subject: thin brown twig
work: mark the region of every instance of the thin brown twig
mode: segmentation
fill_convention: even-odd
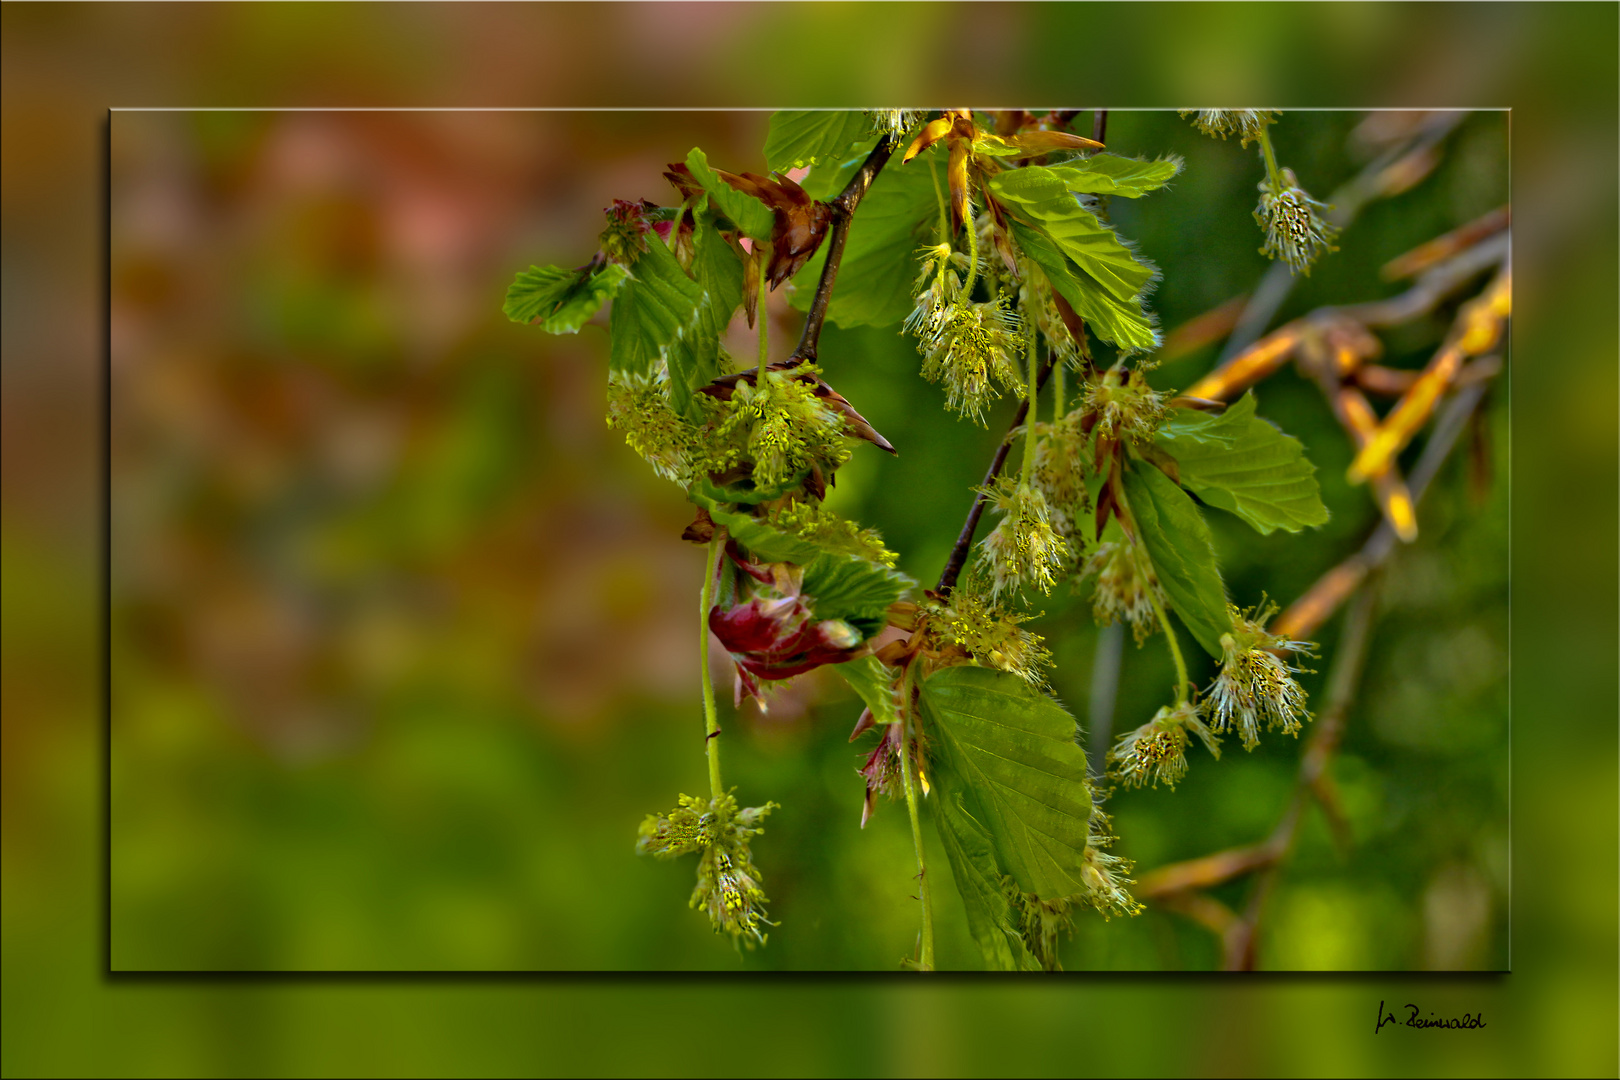
[[[1030,401],[1026,398],[1017,408],[1006,435],[998,447],[981,486],[981,490],[977,491],[963,527],[953,547],[934,591],[943,597],[948,595],[955,586],[971,549],[973,538],[988,501],[985,491],[995,482],[1007,460],[1016,430],[1023,425],[1029,410]],[[1037,392],[1044,388],[1053,368],[1053,361],[1049,355],[1037,372]]]
[[[793,365],[815,362],[821,334],[847,239],[847,234],[855,211],[876,177],[896,148],[894,135],[885,133],[841,193],[828,204],[833,212],[826,241],[827,249],[826,260],[807,314],[800,342],[787,361]]]

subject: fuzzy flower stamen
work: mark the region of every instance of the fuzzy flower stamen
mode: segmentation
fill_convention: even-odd
[[[1277,729],[1297,737],[1302,721],[1310,719],[1305,693],[1292,674],[1307,670],[1293,666],[1278,657],[1278,651],[1315,656],[1311,642],[1293,641],[1267,632],[1263,627],[1276,608],[1269,606],[1241,611],[1232,606],[1233,630],[1220,638],[1224,653],[1221,668],[1206,696],[1204,706],[1212,729],[1219,734],[1235,730],[1248,751],[1258,745],[1261,721],[1269,729]]]
[[[992,602],[1027,585],[1048,593],[1067,564],[1070,554],[1069,543],[1054,529],[1046,499],[1040,487],[1018,483],[1004,476],[997,484],[981,491],[990,497],[992,509],[1004,515],[979,548],[977,567],[988,575]]]
[[[1124,621],[1130,624],[1138,647],[1160,628],[1152,600],[1156,597],[1163,605],[1164,595],[1150,564],[1138,554],[1134,544],[1123,541],[1100,544],[1082,567],[1081,578],[1096,574],[1093,596],[1093,614],[1098,626]]]
[[[1340,231],[1325,220],[1322,213],[1330,208],[1311,197],[1297,182],[1291,170],[1284,168],[1282,174],[1284,183],[1280,187],[1272,185],[1269,180],[1260,182],[1261,197],[1254,213],[1255,220],[1265,231],[1265,243],[1259,252],[1271,259],[1281,258],[1293,272],[1309,275],[1311,264],[1324,253],[1339,250],[1332,242]]]
[[[1187,772],[1186,748],[1189,743],[1189,732],[1198,736],[1212,755],[1219,758],[1219,741],[1199,717],[1197,707],[1188,702],[1178,706],[1165,706],[1146,724],[1120,737],[1109,754],[1109,774],[1127,787],[1140,787],[1150,782],[1155,788],[1162,782],[1172,788]]]

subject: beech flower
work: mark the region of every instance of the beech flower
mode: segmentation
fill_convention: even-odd
[[[1220,638],[1224,653],[1220,670],[1203,702],[1213,731],[1221,733],[1236,729],[1246,750],[1258,745],[1261,720],[1268,729],[1281,729],[1285,734],[1297,735],[1301,720],[1311,718],[1306,706],[1306,694],[1292,675],[1305,669],[1291,666],[1275,654],[1279,651],[1314,655],[1310,642],[1294,641],[1267,632],[1264,627],[1275,607],[1243,612],[1232,606],[1233,630]]]
[[[1133,542],[1106,542],[1098,546],[1082,568],[1081,577],[1096,575],[1093,596],[1094,620],[1101,626],[1124,620],[1131,625],[1138,647],[1158,629],[1158,620],[1152,603],[1155,597],[1163,603],[1163,593],[1150,564],[1139,556]]]
[[[1149,722],[1121,736],[1109,754],[1109,774],[1128,787],[1138,787],[1150,782],[1155,788],[1162,781],[1172,788],[1187,772],[1185,749],[1189,742],[1188,733],[1196,734],[1212,754],[1219,758],[1219,741],[1199,717],[1197,707],[1188,702],[1181,705],[1162,707]]]
[[[990,497],[992,509],[1004,515],[978,549],[978,567],[988,575],[991,600],[995,601],[1004,593],[1013,593],[1026,584],[1049,593],[1070,555],[1069,545],[1053,527],[1047,502],[1040,488],[1003,477],[995,486],[979,490]]]
[[[761,885],[761,877],[752,860],[749,839],[763,831],[759,824],[778,804],[739,809],[735,797],[728,793],[709,801],[681,794],[677,808],[665,814],[651,814],[641,823],[637,852],[667,859],[695,852],[700,854],[697,882],[688,906],[704,909],[715,931],[730,933],[735,941],[751,949],[767,940],[761,926],[772,925],[765,916],[766,897]]]
[[[1266,180],[1259,183],[1261,195],[1254,219],[1265,230],[1266,238],[1260,253],[1274,259],[1280,257],[1294,272],[1309,275],[1310,266],[1321,254],[1339,250],[1332,242],[1339,230],[1324,219],[1321,212],[1329,207],[1314,199],[1300,186],[1291,170],[1284,168],[1281,172],[1284,183],[1279,187]]]
[[[925,616],[919,628],[926,636],[928,646],[935,654],[946,654],[955,646],[983,665],[1010,672],[1037,686],[1043,684],[1052,659],[1040,636],[1020,627],[1025,617],[995,608],[967,581],[950,594],[949,601],[924,605]]]
[[[1007,387],[1018,388],[1023,378],[1013,358],[1021,350],[1015,316],[1008,313],[997,300],[973,305],[959,301],[946,307],[937,320],[937,327],[919,344],[924,358],[921,374],[930,381],[944,383],[949,408],[983,426],[986,406],[1000,396],[994,384],[998,382]]]
[[[1196,113],[1193,123],[1196,128],[1207,135],[1225,140],[1231,134],[1239,135],[1242,147],[1259,138],[1266,125],[1275,121],[1279,114],[1276,110],[1199,110],[1185,109],[1178,112],[1184,118],[1190,113]]]

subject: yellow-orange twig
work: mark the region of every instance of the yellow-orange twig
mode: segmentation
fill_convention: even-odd
[[[1212,400],[1230,400],[1255,383],[1275,372],[1289,359],[1300,340],[1301,326],[1297,320],[1278,329],[1205,376],[1184,392],[1187,396]]]
[[[1511,313],[1511,272],[1504,269],[1482,295],[1464,306],[1445,343],[1352,462],[1346,476],[1351,483],[1360,483],[1387,466],[1426,422],[1443,392],[1449,387],[1467,357],[1480,355],[1492,349],[1500,339],[1503,324]]]
[[[1510,226],[1511,215],[1509,206],[1502,206],[1452,231],[1431,240],[1391,260],[1381,268],[1380,277],[1392,281],[1413,276],[1451,257]]]

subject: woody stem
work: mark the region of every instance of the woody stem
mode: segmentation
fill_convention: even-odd
[[[902,680],[902,693],[904,698],[901,715],[902,730],[900,747],[903,784],[917,859],[920,903],[922,908],[922,924],[919,969],[925,971],[934,971],[934,946],[931,907],[930,884],[926,874],[923,843],[918,806],[917,783],[913,776],[914,762],[912,753],[913,723],[912,682],[914,666],[908,665]]]
[[[967,518],[938,581],[935,591],[945,596],[953,589],[965,565],[975,532],[984,512],[987,498],[980,490],[971,505]],[[1002,439],[981,485],[982,490],[989,488],[1000,474],[1010,451],[1011,437]],[[1029,411],[1029,401],[1020,402],[1009,426],[1009,432],[1024,423]],[[1053,363],[1049,354],[1047,362],[1038,370],[1036,385],[1037,390],[1043,387],[1052,370]]]
[[[705,745],[712,799],[718,800],[724,792],[721,777],[717,738],[720,733],[717,717],[714,691],[710,677],[709,654],[709,613],[713,605],[713,590],[724,548],[723,532],[718,532],[710,541],[705,563],[705,576],[700,596],[700,663],[706,734]]]
[[[830,202],[831,220],[826,239],[827,253],[821,276],[810,305],[800,342],[787,362],[794,365],[816,361],[820,336],[832,296],[836,275],[842,258],[853,213],[875,178],[895,150],[895,136],[886,134],[878,140],[873,150],[842,192]]]

